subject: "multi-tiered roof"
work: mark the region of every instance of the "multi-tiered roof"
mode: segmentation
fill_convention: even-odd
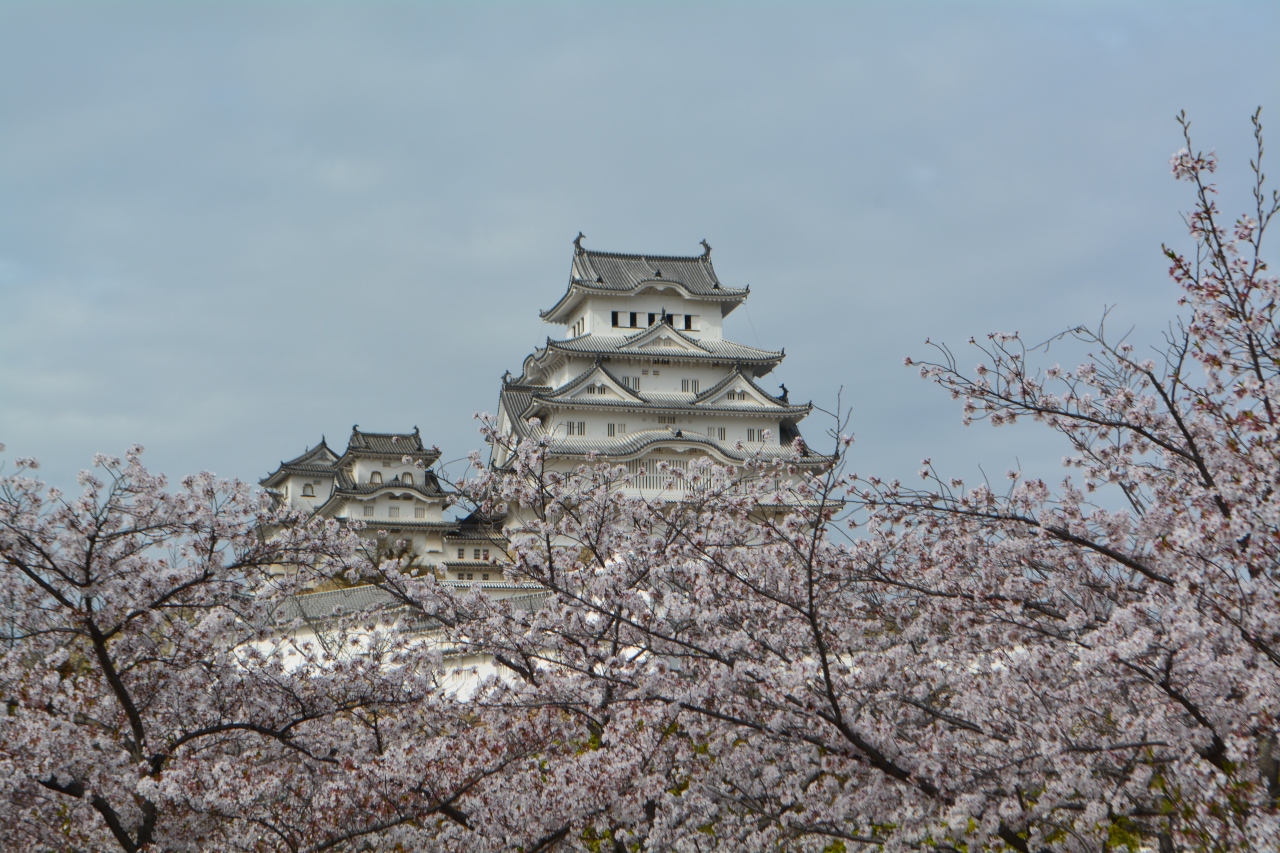
[[[432,507],[431,517],[435,519],[446,496],[430,466],[438,460],[440,453],[437,448],[424,446],[417,428],[411,433],[373,433],[361,431],[354,425],[346,449],[340,457],[329,448],[325,439],[294,459],[282,462],[274,472],[259,482],[279,501],[324,517],[348,517],[353,504],[376,506],[381,498],[421,501]],[[407,516],[395,522],[397,527],[447,527],[442,522],[412,519]]]
[[[576,239],[568,289],[555,305],[540,313],[544,321],[565,325],[566,338],[550,339],[526,358],[519,378],[505,377],[499,404],[499,431],[513,439],[548,435],[551,455],[577,459],[593,452],[623,462],[659,450],[709,455],[723,462],[739,462],[751,455],[790,456],[800,421],[811,411],[811,404],[792,404],[783,386],[780,394],[770,394],[756,381],[779,365],[786,352],[760,349],[723,338],[723,319],[749,297],[749,288],[726,287],[716,275],[705,240],[703,254],[691,256],[624,254],[587,250]],[[501,465],[508,460],[500,447],[494,461]]]

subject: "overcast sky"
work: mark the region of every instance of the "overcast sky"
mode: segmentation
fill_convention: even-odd
[[[1115,305],[1112,324],[1152,341],[1176,309],[1160,243],[1185,244],[1178,216],[1190,194],[1168,176],[1167,157],[1181,144],[1173,115],[1186,108],[1202,145],[1222,154],[1229,212],[1245,186],[1250,112],[1261,104],[1280,152],[1280,3],[1215,3],[483,4],[0,3],[0,438],[12,456],[40,457],[49,479],[64,485],[99,450],[118,453],[138,441],[152,466],[176,475],[204,469],[255,480],[325,436],[340,450],[354,422],[373,432],[419,428],[451,460],[481,445],[472,413],[495,410],[500,376],[556,330],[538,319],[566,287],[573,237],[581,230],[590,249],[692,255],[706,237],[722,282],[752,286],[751,300],[728,319],[729,338],[787,352],[786,362],[762,384],[831,409],[840,388],[853,413],[858,471],[907,475],[926,454],[955,474],[1021,465],[1055,475],[1064,448],[1034,429],[962,428],[958,406],[901,364],[925,353],[925,337],[956,343],[997,328],[1041,338]],[[829,425],[816,414],[803,427],[814,442]]]

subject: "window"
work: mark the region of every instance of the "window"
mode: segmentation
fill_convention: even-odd
[[[381,484],[383,481],[383,479],[381,471],[373,471],[370,476],[370,483],[377,484]]]
[[[688,393],[699,393],[699,380],[695,379],[682,379],[681,382],[682,391]]]
[[[746,432],[747,432],[747,441],[752,442],[756,441],[756,430],[752,428],[748,428]]]
[[[614,327],[619,327],[619,316],[620,312],[614,310],[611,314],[611,325]]]
[[[743,401],[747,400],[747,392],[744,390],[739,390],[737,391],[731,391],[726,395],[728,400],[733,401]]]
[[[473,550],[473,559],[477,561],[480,560],[480,550],[481,549],[477,548]]]
[[[398,518],[400,513],[400,509],[397,505],[396,507],[388,507],[388,518]]]
[[[607,435],[610,437],[614,437],[616,434],[616,424],[610,422],[607,426]]]
[[[642,375],[649,375],[649,370],[647,369],[643,369],[642,371]]]
[[[638,324],[637,323],[637,312],[630,312],[629,317],[629,326],[632,328],[636,328]]]
[[[363,513],[364,517],[373,517],[374,513],[374,507],[371,505],[365,505],[363,508]]]
[[[686,330],[694,330],[693,315],[684,315],[684,324],[683,328]]]
[[[315,495],[314,486],[310,484],[306,484],[303,486],[302,497],[314,497]]]
[[[648,326],[654,325],[655,319],[658,315],[655,313],[648,313]]]
[[[467,573],[466,575],[466,579],[468,580],[472,580],[474,578],[474,574],[472,573]]]
[[[414,514],[416,519],[425,519],[426,513],[426,507],[419,506],[415,507]]]
[[[482,573],[482,581],[488,581],[489,579],[489,575],[488,573],[484,573],[483,575]]]
[[[414,478],[412,472],[405,472],[400,475],[400,481],[405,484],[410,485],[414,485]]]
[[[634,391],[639,391],[640,387],[640,376],[622,376],[621,379],[624,386]]]
[[[457,548],[457,558],[460,560],[465,559],[465,548]]]
[[[657,420],[659,424],[675,424],[677,419],[673,416],[658,416]]]
[[[483,549],[482,556],[484,560],[489,560],[490,556],[490,552],[489,549]]]
[[[721,427],[708,427],[707,432],[708,437],[721,439],[722,441],[725,437],[725,428]]]
[[[571,436],[575,434],[581,436],[585,435],[585,422],[565,422],[566,431],[566,435]]]

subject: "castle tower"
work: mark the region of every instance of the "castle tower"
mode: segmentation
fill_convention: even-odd
[[[635,482],[640,491],[669,487],[668,478],[657,475],[654,463],[661,460],[684,470],[694,458],[708,456],[720,464],[736,464],[755,454],[766,459],[792,456],[799,423],[811,410],[811,404],[792,405],[783,385],[778,396],[765,391],[758,382],[781,362],[785,352],[750,347],[724,338],[725,318],[749,297],[749,288],[725,287],[716,276],[707,243],[699,256],[665,256],[597,252],[582,247],[580,234],[575,243],[568,289],[555,305],[540,313],[544,321],[564,327],[564,337],[550,338],[525,359],[521,376],[513,381],[504,378],[496,423],[505,443],[547,435],[552,463],[569,470],[592,454],[647,474]],[[510,464],[509,449],[496,445],[492,462],[500,468]]]
[[[424,447],[417,429],[410,433],[370,433],[353,426],[346,450],[340,457],[323,441],[300,456],[280,464],[277,470],[259,482],[278,502],[321,517],[364,522],[366,538],[406,542],[427,565],[437,565],[444,560],[444,536],[457,526],[442,517],[447,497],[430,466],[439,459],[439,449]]]

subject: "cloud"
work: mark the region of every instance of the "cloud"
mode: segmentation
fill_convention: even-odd
[[[722,279],[753,285],[750,312],[729,317],[729,335],[789,352],[777,376],[800,398],[853,404],[859,468],[908,475],[925,454],[969,477],[977,464],[1055,467],[1062,450],[1028,432],[960,431],[955,406],[900,367],[926,336],[958,342],[996,327],[1045,336],[1065,324],[1096,320],[1107,303],[1152,340],[1174,308],[1158,247],[1181,236],[1176,211],[1187,203],[1163,163],[1177,143],[1172,114],[1188,108],[1203,144],[1220,149],[1226,187],[1246,169],[1247,113],[1274,98],[1277,9],[1260,2],[1203,17],[1189,54],[1184,19],[1147,4],[1021,7],[995,4],[610,6],[213,4],[0,7],[0,370],[0,440],[65,483],[93,452],[146,443],[153,463],[175,474],[203,468],[254,479],[325,434],[340,438],[354,421],[374,430],[418,426],[452,459],[481,444],[469,413],[494,409],[499,378],[554,330],[536,318],[564,289],[572,237],[581,229],[595,248],[693,254],[709,238]],[[1229,81],[1203,72],[1231,68]]]

